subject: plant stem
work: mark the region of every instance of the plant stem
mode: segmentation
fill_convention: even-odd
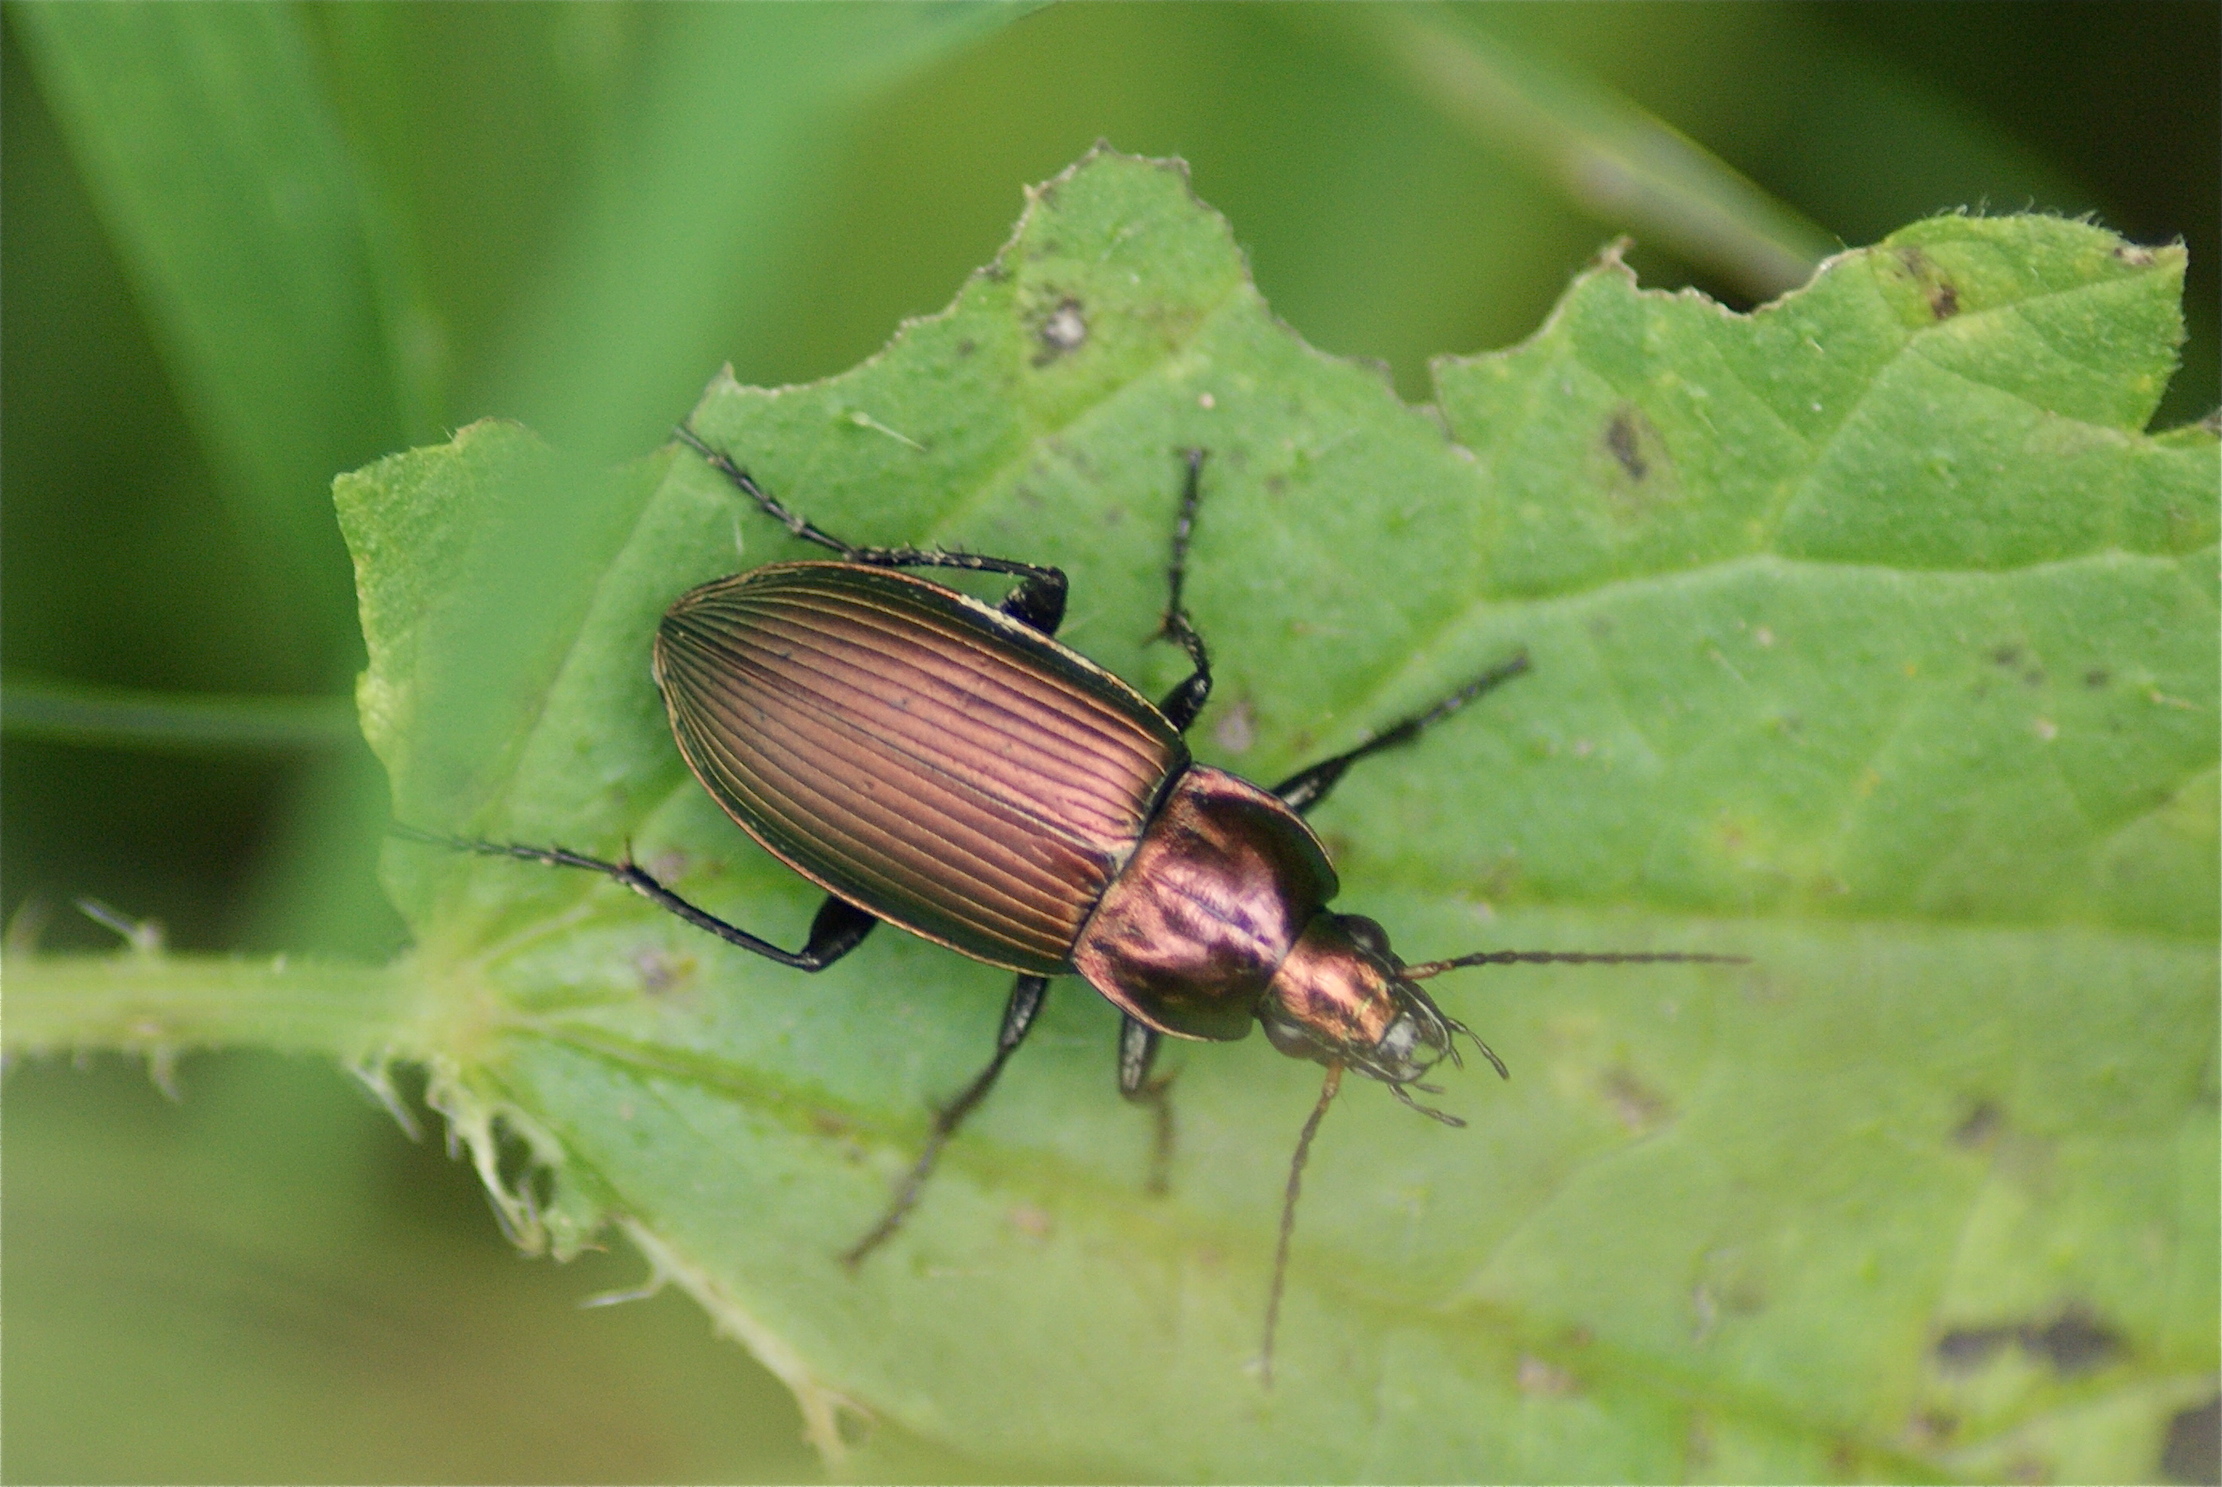
[[[100,955],[10,955],[4,960],[4,1016],[0,1016],[0,1048],[8,1057],[99,1050],[166,1055],[190,1047],[238,1045],[330,1055],[349,1062],[420,1054],[414,993],[402,968],[317,960],[259,959],[127,951]]]

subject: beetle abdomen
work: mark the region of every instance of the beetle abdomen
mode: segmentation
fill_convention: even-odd
[[[1040,975],[1065,971],[1077,932],[1134,847],[1163,783],[1187,765],[1186,747],[1165,719],[1126,684],[1049,639],[971,598],[892,570],[837,563],[789,563],[755,570],[693,589],[666,612],[655,646],[655,671],[681,751],[695,774],[731,817],[775,855],[834,893],[897,925],[993,964]]]

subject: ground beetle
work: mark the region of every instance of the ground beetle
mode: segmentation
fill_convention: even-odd
[[[1502,1075],[1505,1065],[1467,1027],[1444,1014],[1416,983],[1451,969],[1482,964],[1720,962],[1734,957],[1668,953],[1489,952],[1406,965],[1373,919],[1326,911],[1339,881],[1304,817],[1358,759],[1408,742],[1529,665],[1516,654],[1428,708],[1267,790],[1192,760],[1182,736],[1211,693],[1209,657],[1181,597],[1205,455],[1188,450],[1159,637],[1183,647],[1194,668],[1158,705],[1052,638],[1065,610],[1067,579],[1060,569],[962,552],[854,546],[823,532],[775,500],[728,456],[682,425],[676,436],[795,537],[837,553],[840,561],[784,562],[700,585],[669,607],[654,643],[653,668],[682,757],[716,803],[767,850],[829,892],[800,951],[781,949],[688,903],[630,860],[604,861],[561,849],[432,837],[453,847],[601,872],[704,931],[784,965],[815,973],[854,949],[880,920],[1017,974],[990,1063],[935,1119],[925,1146],[882,1218],[842,1258],[852,1266],[896,1232],[951,1135],[988,1092],[1037,1017],[1051,976],[1077,972],[1125,1014],[1117,1057],[1120,1092],[1159,1109],[1160,1167],[1171,1136],[1164,1086],[1150,1075],[1162,1038],[1240,1040],[1256,1019],[1278,1051],[1324,1064],[1328,1075],[1291,1160],[1266,1321],[1262,1372],[1270,1383],[1273,1339],[1305,1155],[1347,1067],[1379,1080],[1403,1103],[1451,1126],[1464,1123],[1411,1097],[1463,1034]],[[1019,580],[997,608],[897,569],[992,571]]]

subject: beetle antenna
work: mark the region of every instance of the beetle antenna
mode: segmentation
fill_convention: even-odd
[[[1303,1171],[1313,1142],[1329,1107],[1339,1091],[1344,1065],[1330,1062],[1317,1103],[1301,1131],[1292,1159],[1286,1186],[1263,1335],[1261,1373],[1264,1388],[1272,1388],[1275,1339],[1285,1287],[1286,1274]]]
[[[1408,965],[1398,973],[1405,979],[1414,981],[1428,979],[1454,969],[1484,965],[1521,964],[1749,964],[1751,958],[1744,956],[1681,952],[1595,952],[1495,951],[1479,952],[1454,958]]]
[[[1391,1093],[1409,1108],[1443,1124],[1455,1128],[1465,1128],[1467,1123],[1463,1118],[1421,1103],[1414,1099],[1402,1083],[1390,1083],[1388,1087]]]

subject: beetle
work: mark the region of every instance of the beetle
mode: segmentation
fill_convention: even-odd
[[[879,1220],[841,1257],[852,1268],[901,1228],[948,1141],[989,1092],[1038,1017],[1051,977],[1077,973],[1123,1013],[1116,1065],[1121,1095],[1159,1109],[1160,1165],[1171,1136],[1164,1082],[1151,1075],[1164,1038],[1236,1041],[1258,1023],[1277,1051],[1326,1066],[1326,1080],[1291,1160],[1267,1313],[1262,1372],[1266,1383],[1305,1157],[1346,1068],[1371,1077],[1406,1105],[1450,1126],[1465,1122],[1412,1098],[1463,1036],[1504,1077],[1506,1066],[1470,1028],[1445,1014],[1418,983],[1454,968],[1486,964],[1724,962],[1735,957],[1680,953],[1488,952],[1407,965],[1372,918],[1328,910],[1340,883],[1306,816],[1358,760],[1409,743],[1530,665],[1518,652],[1429,707],[1267,789],[1194,760],[1182,738],[1212,692],[1210,654],[1185,609],[1184,590],[1206,454],[1188,449],[1158,637],[1184,650],[1192,671],[1157,703],[1053,638],[1066,609],[1067,576],[1058,568],[957,551],[857,546],[827,534],[780,503],[731,458],[682,424],[675,435],[766,515],[838,559],[775,563],[697,586],[669,606],[653,643],[652,670],[679,750],[692,775],[746,834],[828,893],[800,950],[789,951],[694,906],[626,857],[612,862],[553,847],[428,837],[461,849],[599,872],[725,942],[806,973],[837,963],[883,921],[1015,974],[991,1060],[934,1119],[927,1140]],[[995,572],[1018,580],[995,607],[904,570]]]

